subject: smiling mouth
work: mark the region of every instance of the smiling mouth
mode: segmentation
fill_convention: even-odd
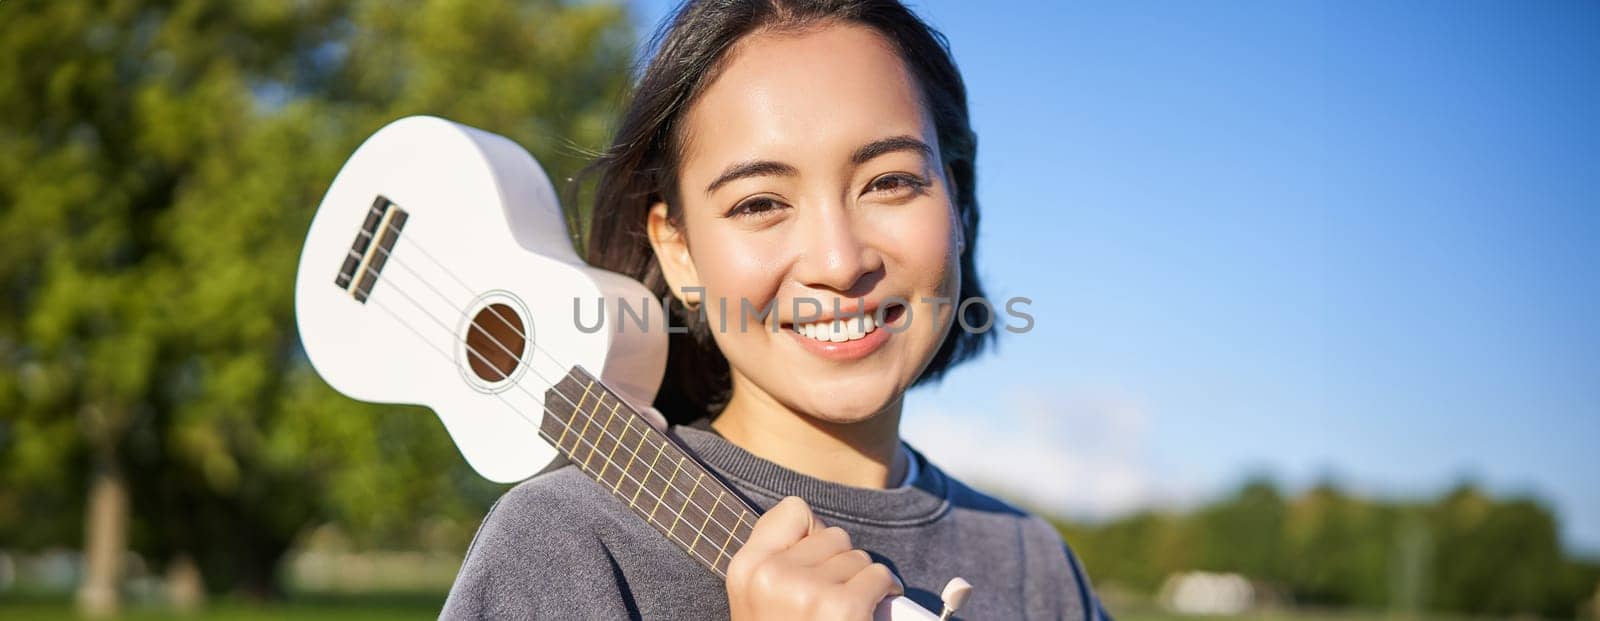
[[[882,314],[883,320],[881,324],[877,321],[876,313],[872,311],[864,312],[859,316],[828,319],[802,324],[788,324],[788,328],[800,336],[816,341],[838,343],[860,340],[886,325],[895,323],[904,313],[905,307],[899,304],[891,304]]]

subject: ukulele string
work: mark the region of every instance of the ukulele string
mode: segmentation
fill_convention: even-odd
[[[711,520],[712,512],[695,501],[691,494],[687,493],[672,480],[667,480],[669,487],[683,495],[688,502],[707,514],[709,522],[714,522],[729,535],[738,538],[733,529],[724,524],[719,520]],[[415,306],[420,309],[442,328],[449,329],[438,318],[427,312],[425,308],[401,288],[391,283],[392,287]],[[620,438],[612,434],[601,425],[601,432],[617,441],[618,445],[625,446],[635,459],[642,462],[642,456],[630,446],[626,445]],[[493,394],[527,422],[533,425],[533,420],[514,405],[508,401],[498,392],[494,392]],[[488,365],[501,375],[501,380],[508,379],[507,375],[496,368],[477,350],[469,345],[467,348],[470,354],[477,356],[479,360]],[[535,374],[545,381],[547,385],[551,386],[551,390],[559,395],[575,408],[575,411],[580,411],[581,407],[572,403],[571,399],[562,394],[554,385],[550,385],[548,379],[535,371]],[[618,467],[619,472],[638,485],[642,489],[646,489],[644,483],[630,474],[626,469]],[[591,453],[597,452],[599,447],[585,438],[580,431],[574,436],[589,446]],[[554,420],[566,430],[571,431],[571,425],[562,421],[559,417]],[[394,312],[385,305],[381,305],[390,315],[395,317],[397,321],[405,322],[399,318],[398,314]],[[514,384],[523,392],[530,397],[537,398],[524,387],[519,384]],[[652,491],[651,497],[658,500],[658,505],[665,502],[664,496],[656,496]],[[554,438],[550,438],[541,428],[540,434],[553,442]],[[449,358],[444,352],[434,347],[437,352]],[[591,421],[595,419],[597,412],[590,414]],[[584,462],[583,469],[593,471]],[[417,332],[413,327],[408,324],[407,325],[413,332]],[[736,517],[743,517],[736,512]],[[596,478],[599,479],[599,474],[595,473]],[[680,458],[678,465],[683,463]],[[739,525],[744,525],[742,519]],[[419,338],[423,336],[418,332]],[[373,301],[369,296],[369,302]],[[574,461],[575,465],[579,463]]]
[[[582,409],[571,397],[560,390],[558,382],[552,382],[532,365],[526,362],[492,334],[474,322],[469,321],[468,325],[490,339],[497,347],[514,361],[520,364],[526,364],[548,387],[576,410]],[[429,289],[447,305],[455,309],[460,318],[468,319],[466,312],[462,309],[456,307],[454,302],[418,272],[403,261],[393,258],[392,253],[380,244],[376,249],[385,253],[385,261],[392,261],[398,264],[419,282]],[[533,339],[529,339],[518,327],[503,316],[491,304],[484,309],[490,311],[502,324],[516,332],[533,349],[542,353],[560,368],[567,368],[571,366],[556,358],[553,353],[539,346]],[[724,504],[724,498],[729,494],[718,494],[713,501],[713,510],[719,506],[727,505],[739,525],[753,526],[755,522],[746,515],[756,511],[742,502],[729,501]],[[450,270],[430,254],[415,240],[411,240],[410,245],[434,262],[437,267],[470,294],[472,289]],[[635,425],[634,417],[623,417],[624,430],[614,437],[602,426],[602,432],[617,440],[618,444],[626,445],[619,436],[624,434]],[[448,331],[443,322],[426,311],[422,304],[401,289],[400,294],[407,298],[415,306],[423,310],[437,324]],[[501,379],[508,379],[508,374],[501,372],[480,353],[469,345],[467,349],[481,361],[497,371],[501,375]],[[672,481],[667,482],[676,491],[688,498],[691,496]],[[641,458],[637,450],[630,446],[628,451],[637,458]],[[649,427],[644,421],[636,421],[642,427]],[[703,511],[711,513],[695,502],[695,506]],[[534,422],[526,416],[521,416],[531,424]],[[644,429],[640,433],[645,436],[650,429]],[[376,286],[375,280],[372,286]],[[677,465],[681,465],[681,459]]]
[[[691,494],[687,493],[672,480],[667,480],[669,487],[681,494],[692,504],[699,510],[706,512],[708,518],[708,522],[714,522],[728,534],[736,539],[739,538],[734,530],[719,520],[709,519],[712,515],[712,511],[707,509],[694,500]],[[421,310],[436,324],[448,332],[453,332],[444,322],[430,312],[424,305],[414,298],[401,287],[391,277],[389,286],[395,289],[401,296],[406,298],[414,306]],[[393,258],[392,254],[384,250],[380,244],[377,250],[385,251],[386,257],[386,261],[391,261],[400,264],[403,268],[426,286],[433,289],[435,293],[448,302],[448,298],[446,297],[429,283],[421,275],[401,261]],[[550,390],[558,395],[576,410],[581,410],[581,407],[574,403],[570,396],[562,392],[556,384],[550,382],[549,378],[540,373],[532,365],[528,365],[529,369],[549,386]],[[473,323],[469,323],[473,329],[477,329],[481,333],[485,335],[503,351],[513,359],[520,363],[524,361],[519,357],[496,338],[481,327]],[[469,345],[467,347],[468,352],[492,368],[495,368],[496,372],[501,375],[501,379],[509,379],[508,375],[502,372],[490,362],[485,357],[481,352]],[[620,438],[612,434],[606,429],[604,425],[601,425],[601,432],[617,441],[619,445],[627,446],[629,453],[633,455],[635,459],[642,460],[642,458],[634,448],[625,444]],[[494,393],[498,398],[528,423],[537,426],[532,419],[511,403],[498,393]],[[411,326],[390,309],[385,306],[384,310],[419,336],[426,340],[415,328]],[[742,513],[738,511],[738,507],[733,507],[731,511],[738,520],[738,525],[742,526],[747,525],[754,525],[746,521],[746,516]],[[641,489],[645,487],[642,482],[635,478],[623,468],[619,468],[619,471],[630,480],[640,485]],[[519,390],[531,397],[537,399],[538,397],[527,391],[526,387],[521,386],[521,384],[515,384]],[[713,508],[721,504],[724,494],[717,495],[713,503]],[[624,417],[624,434],[631,425],[632,421],[627,420],[631,417]],[[555,359],[553,355],[548,352],[544,352],[551,360],[559,365],[560,361]],[[452,358],[436,347],[433,347],[437,352],[448,359]],[[514,327],[496,312],[496,316],[502,320],[508,327]],[[456,308],[458,314],[463,318],[467,318],[465,311]],[[562,424],[563,428],[570,430],[570,426],[561,422],[558,417],[556,421]],[[588,443],[592,451],[596,451],[598,447],[591,443]],[[371,300],[370,295],[371,287],[362,292],[369,295],[369,301]],[[453,277],[455,276],[449,273],[449,270],[441,265],[440,268]],[[420,246],[416,244],[415,240],[411,240],[411,245],[420,249]],[[661,502],[664,500],[660,497],[655,496],[652,492],[651,496]],[[529,344],[538,349],[537,345],[525,339]],[[376,279],[371,286],[376,286]],[[583,440],[581,433],[577,436]],[[453,358],[451,361],[454,366],[455,363]],[[450,306],[455,309],[453,302]],[[678,462],[681,466],[682,459]],[[641,426],[644,423],[640,421]],[[542,431],[540,435],[544,435]]]
[[[394,258],[391,251],[378,244],[376,250],[384,253],[385,262],[392,261],[398,264],[438,297],[443,302],[456,310],[458,316],[463,319],[469,319],[468,325],[484,335],[514,361],[520,364],[526,364],[548,387],[576,410],[582,409],[570,396],[562,392],[558,382],[552,382],[532,365],[512,351],[497,338],[468,318],[465,310],[458,308],[453,300],[443,293],[423,276],[405,262]],[[732,500],[724,501],[729,494],[717,494],[712,503],[714,509],[719,506],[726,506],[735,517],[738,525],[754,526],[754,521],[749,515],[756,513],[755,509],[749,506],[735,495]],[[541,347],[491,305],[484,308],[489,311],[507,327],[511,329],[519,336],[535,351],[542,353],[552,362],[561,368],[569,368],[574,365],[569,365],[555,357],[553,353]],[[408,238],[409,245],[431,261],[442,272],[451,279],[469,295],[473,294],[473,289],[451,270],[424,248],[417,240]],[[416,307],[423,310],[434,322],[447,331],[453,332],[419,302],[401,290],[401,295],[407,298]],[[635,423],[631,417],[623,417],[624,430],[614,437],[602,424],[602,432],[625,445],[619,436],[625,434]],[[487,360],[483,354],[470,346],[466,348],[481,361],[492,368],[496,367]],[[668,480],[669,486],[692,501],[689,495],[673,481]],[[363,230],[357,233],[374,241],[373,234]],[[628,451],[636,457],[640,457],[637,450],[630,446]],[[537,425],[519,410],[518,414],[528,422]],[[642,427],[649,427],[644,421],[636,421]],[[694,503],[697,508],[712,513],[697,503]],[[641,435],[648,435],[649,429],[640,430]],[[500,373],[502,379],[509,379],[507,373]],[[376,279],[368,289],[376,286]],[[527,389],[522,389],[526,395]]]
[[[435,345],[424,335],[408,322],[402,318],[394,311],[380,301],[369,297],[369,302],[375,305],[391,316],[395,321],[414,333],[420,340],[429,344],[429,347],[454,364],[453,359],[447,354]],[[675,536],[673,529],[666,529],[666,533],[667,537],[679,543],[687,551],[697,559],[712,568],[713,572],[721,576],[725,577],[724,572],[718,567],[716,562],[705,558],[693,545],[687,542],[683,542],[681,538]],[[520,417],[532,424],[532,420],[522,413],[517,407],[507,400],[498,392],[494,392],[494,396]],[[656,495],[641,484],[640,489],[645,491],[652,498],[658,501],[657,507],[664,503],[664,499]],[[730,531],[730,542],[737,541],[742,546],[744,541],[737,535]],[[578,465],[580,468],[593,474],[593,470],[574,461],[574,465]],[[716,559],[719,560],[724,556],[732,556],[720,550]],[[721,522],[713,519],[708,521],[717,523],[719,526],[723,526],[724,530],[729,530]],[[541,429],[538,433],[549,441],[550,437]],[[562,426],[570,431],[570,426],[568,426],[557,418],[556,423],[564,425]],[[581,441],[587,442],[580,433],[576,436]],[[592,451],[598,449],[593,444],[589,444]],[[391,288],[398,290],[400,288],[391,286]],[[629,479],[638,482],[629,475]],[[627,474],[625,470],[622,473]]]

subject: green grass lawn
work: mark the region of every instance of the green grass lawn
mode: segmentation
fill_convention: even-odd
[[[261,621],[283,619],[332,620],[435,620],[444,601],[444,594],[404,594],[323,595],[295,597],[286,601],[254,602],[235,600],[212,601],[202,610],[192,614],[180,615],[166,609],[128,605],[119,619],[126,621],[150,621],[166,619],[181,619],[189,621]],[[70,600],[55,598],[31,598],[27,599],[0,599],[0,620],[66,621],[79,619]]]

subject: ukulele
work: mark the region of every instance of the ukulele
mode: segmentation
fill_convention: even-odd
[[[425,405],[435,412],[469,464],[484,477],[503,484],[529,478],[564,457],[709,571],[725,579],[730,560],[751,534],[759,512],[663,432],[664,422],[646,417],[664,372],[667,348],[664,311],[643,285],[625,276],[589,266],[574,252],[553,185],[535,159],[510,139],[435,117],[408,117],[388,124],[366,140],[339,171],[313,218],[300,258],[295,285],[295,314],[305,350],[313,367],[336,390],[360,401]],[[902,596],[884,599],[876,608],[875,619],[941,619]],[[959,577],[946,590],[946,617],[966,594]],[[602,329],[585,330],[602,315]],[[596,317],[579,322],[583,307]]]

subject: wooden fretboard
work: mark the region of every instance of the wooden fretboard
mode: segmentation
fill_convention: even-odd
[[[545,413],[539,433],[593,480],[629,506],[631,510],[711,571],[724,578],[732,555],[746,542],[758,515],[740,496],[583,368],[576,366],[545,395]]]

